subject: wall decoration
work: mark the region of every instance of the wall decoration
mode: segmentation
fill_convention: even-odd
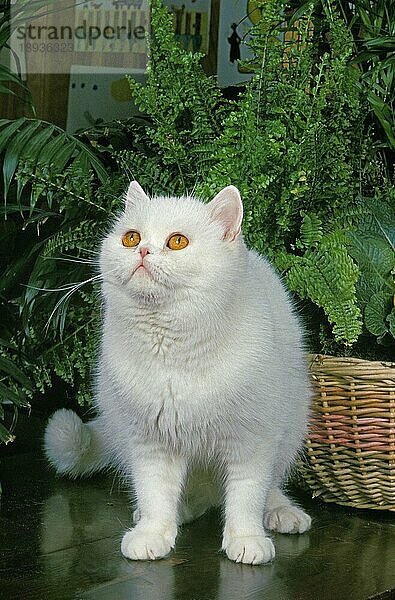
[[[149,13],[147,4],[141,0],[126,0],[122,1],[104,0],[100,2],[93,1],[76,3],[75,14],[75,26],[74,49],[78,52],[132,52],[141,53],[147,51],[147,42],[146,35],[149,28]]]
[[[125,75],[125,69],[106,67],[88,67],[74,64],[71,68],[68,98],[67,131],[73,133],[78,130],[83,129],[111,120],[127,118],[137,111],[133,104],[129,85]],[[145,81],[145,69],[133,69],[126,72],[141,84]]]
[[[195,52],[208,53],[209,45],[210,17],[211,0],[164,0],[164,4],[170,8],[174,17],[174,29],[176,37],[180,42],[185,50]]]
[[[258,4],[255,0],[227,0],[221,2],[220,9],[218,40],[218,84],[222,87],[241,84],[249,79],[251,74],[240,66],[239,60],[246,60],[252,56],[244,42],[248,40],[248,32],[251,27],[259,21],[260,15]]]

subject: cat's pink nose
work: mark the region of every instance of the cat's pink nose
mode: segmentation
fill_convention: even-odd
[[[143,260],[144,258],[148,253],[149,255],[149,251],[148,248],[144,247],[142,247],[139,249],[141,257]]]

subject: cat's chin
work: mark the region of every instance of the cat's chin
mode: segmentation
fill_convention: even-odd
[[[166,297],[166,291],[157,279],[152,275],[140,268],[132,275],[127,284],[126,287],[128,294],[144,304],[151,303],[156,304]]]

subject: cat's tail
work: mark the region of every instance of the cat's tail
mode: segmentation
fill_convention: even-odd
[[[110,454],[106,449],[99,419],[95,419],[85,424],[82,421],[74,411],[65,409],[59,409],[51,416],[46,427],[44,439],[44,450],[49,461],[59,474],[66,474],[72,477],[87,475],[106,467],[111,463]]]

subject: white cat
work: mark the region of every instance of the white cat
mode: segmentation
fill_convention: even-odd
[[[220,502],[215,479],[221,482],[225,521],[222,547],[229,558],[237,562],[256,564],[269,562],[275,555],[274,545],[264,529],[288,533],[301,533],[310,528],[311,518],[292,504],[279,488],[305,437],[311,392],[302,343],[302,330],[284,287],[268,262],[246,247],[240,234],[243,210],[239,192],[234,186],[225,187],[208,205],[192,197],[148,197],[137,182],[132,182],[127,193],[125,209],[102,244],[100,262],[103,282],[104,320],[96,387],[97,418],[85,425],[73,411],[59,410],[50,418],[45,437],[46,454],[59,473],[77,476],[114,464],[130,479],[136,497],[135,525],[124,536],[120,547],[125,557],[137,560],[164,558],[174,546],[179,523],[203,513],[210,505]]]

